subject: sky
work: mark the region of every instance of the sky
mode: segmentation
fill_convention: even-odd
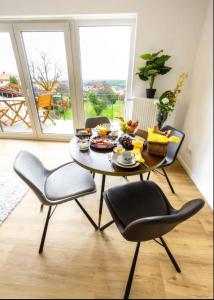
[[[130,46],[130,26],[99,26],[95,27],[79,27],[80,38],[81,68],[83,80],[90,80],[101,79],[108,80],[117,79],[126,80],[128,75],[129,54]],[[53,65],[56,63],[62,72],[61,80],[67,80],[67,64],[65,51],[64,34],[63,32],[23,32],[22,35],[28,60],[33,60],[36,64],[40,64],[40,55],[45,53]],[[0,74],[4,71],[7,73],[11,73],[18,74],[17,68],[10,38],[8,33],[2,32],[0,34]]]

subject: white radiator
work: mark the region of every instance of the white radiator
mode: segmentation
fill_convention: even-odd
[[[132,98],[127,99],[127,112],[126,117],[127,119],[138,120],[139,122],[139,126],[137,126],[141,129],[147,130],[149,127],[153,127],[156,123],[156,109],[153,101],[157,99],[151,99],[140,97],[134,97]]]

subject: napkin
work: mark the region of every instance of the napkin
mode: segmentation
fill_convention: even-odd
[[[148,136],[147,140],[148,142],[159,143],[166,144],[170,142],[173,142],[178,143],[180,140],[180,138],[175,136],[172,136],[168,138],[167,136],[161,134],[155,133],[153,133],[153,129],[152,128],[148,128]]]
[[[142,163],[145,162],[145,161],[141,154],[140,148],[135,148],[132,150],[131,151],[134,155],[135,156],[135,160]]]

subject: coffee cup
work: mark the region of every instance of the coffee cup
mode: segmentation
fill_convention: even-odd
[[[133,160],[134,156],[132,152],[126,151],[122,153],[122,159],[125,163],[129,163]]]

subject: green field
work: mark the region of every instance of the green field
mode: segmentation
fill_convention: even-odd
[[[111,120],[112,120],[119,116],[124,116],[124,101],[118,99],[114,105],[110,105],[102,111],[101,115],[103,115],[107,117]],[[93,108],[93,105],[88,101],[84,101],[84,108],[85,116],[86,118],[96,116],[96,114]],[[65,120],[72,120],[73,118],[72,111],[71,109],[67,109],[65,112],[60,115],[60,119]]]

